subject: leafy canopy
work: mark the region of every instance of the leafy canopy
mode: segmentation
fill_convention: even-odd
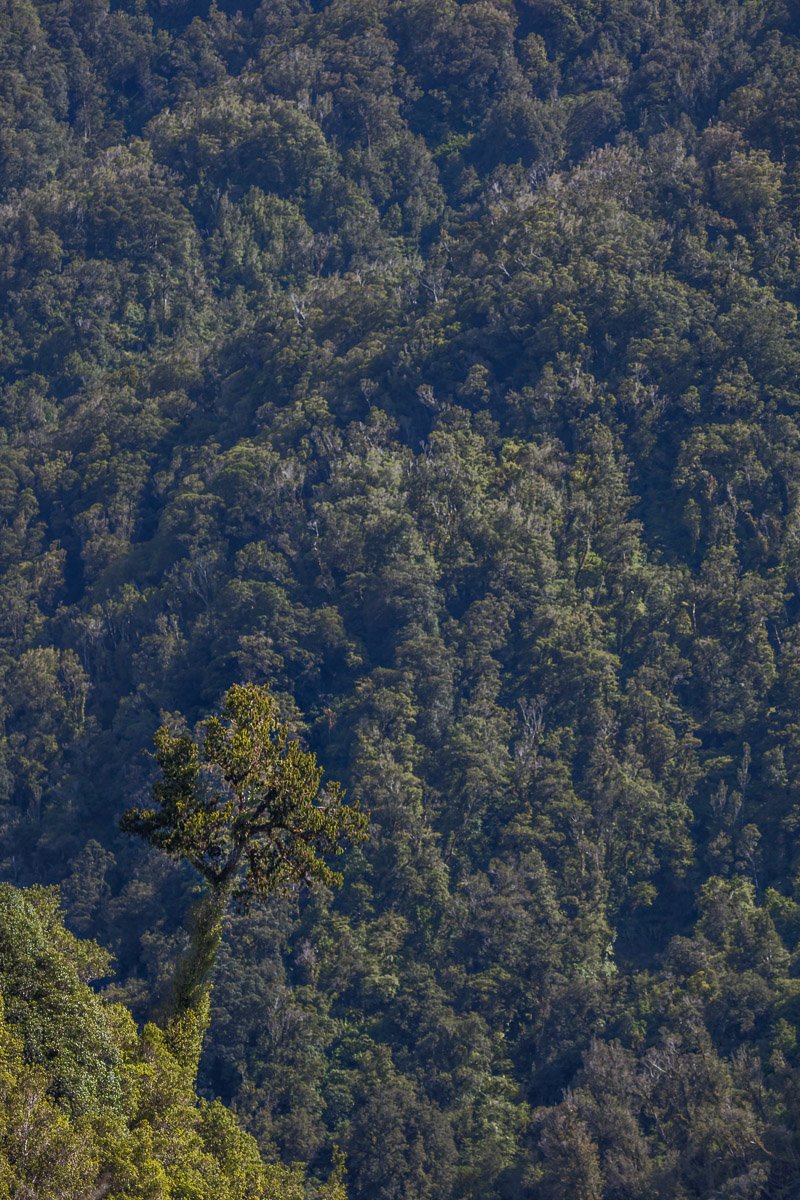
[[[163,726],[155,734],[156,757],[162,777],[153,787],[154,807],[130,809],[123,818],[123,829],[139,835],[174,858],[186,858],[216,890],[231,894],[240,906],[284,888],[317,882],[330,886],[341,883],[341,875],[326,863],[324,856],[341,852],[346,841],[363,841],[368,821],[357,805],[345,804],[343,789],[333,781],[321,787],[323,772],[313,753],[304,749],[279,716],[277,701],[266,688],[253,684],[234,685],[225,695],[221,714],[204,721],[198,741]]]

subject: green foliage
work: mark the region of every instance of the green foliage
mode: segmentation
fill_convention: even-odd
[[[191,1112],[231,1177],[252,1161],[218,1113],[194,1104],[191,1079],[230,1104],[270,1158],[312,1163],[308,1184],[288,1165],[273,1187],[319,1191],[341,1146],[353,1200],[655,1200],[794,1196],[800,1188],[797,953],[800,944],[799,367],[800,58],[796,4],[765,0],[634,5],[628,0],[217,0],[7,0],[0,18],[0,864],[6,879],[60,884],[71,927],[109,946],[119,966],[112,992],[141,1018],[179,992],[172,1022],[141,1036],[157,1067],[152,1112]],[[54,980],[38,1006],[11,978],[30,980],[22,935],[7,933],[8,1007],[30,1047],[31,1095],[57,1077],[52,1134],[38,1143],[57,1187],[86,1192],[75,1122],[94,1122],[93,1098],[117,1112],[127,1050],[105,1034],[103,1001],[87,1001],[85,1040],[73,1039],[84,942],[41,951]],[[175,1195],[225,1194],[187,1149]],[[316,754],[371,819],[370,841],[359,843],[360,817],[319,781]],[[126,1188],[169,1194],[155,1167],[127,1167]],[[167,1171],[155,1119],[135,1155]],[[128,822],[173,859],[119,835],[119,814],[134,809]],[[160,791],[146,753],[159,726]],[[186,935],[197,884],[189,860],[208,884]],[[264,903],[228,911],[227,889]],[[303,821],[286,828],[290,793]]]
[[[162,725],[155,735],[156,757],[162,776],[153,787],[154,809],[130,809],[123,818],[123,829],[139,835],[174,858],[188,860],[215,889],[230,894],[242,906],[291,885],[319,882],[330,886],[341,882],[341,877],[326,864],[322,855],[342,852],[344,841],[361,840],[366,836],[366,820],[356,807],[344,805],[342,789],[333,782],[320,791],[322,772],[313,753],[304,750],[279,717],[277,702],[266,689],[250,684],[231,687],[224,698],[221,717],[213,717],[203,723],[201,744]]]
[[[162,727],[155,733],[156,758],[162,775],[152,788],[156,808],[127,810],[121,825],[175,858],[188,860],[206,879],[207,892],[192,914],[189,947],[175,969],[166,1028],[170,1048],[195,1080],[209,1019],[209,985],[222,937],[223,919],[232,898],[239,910],[293,885],[317,883],[332,886],[343,881],[325,862],[323,854],[341,853],[344,841],[363,841],[368,823],[356,806],[345,806],[341,788],[332,783],[320,791],[322,772],[313,753],[304,750],[279,718],[276,700],[266,689],[250,684],[231,687],[224,698],[221,715],[203,723],[200,743]]]
[[[150,1024],[140,1034],[123,1006],[106,1003],[83,981],[108,970],[108,957],[96,944],[77,941],[62,925],[55,893],[38,889],[22,893],[4,884],[0,890],[0,1191],[7,1197],[34,1197],[38,1200],[78,1200],[99,1194],[121,1200],[151,1200],[154,1196],[198,1200],[304,1200],[303,1171],[264,1165],[253,1140],[219,1102],[200,1101],[158,1029]]]

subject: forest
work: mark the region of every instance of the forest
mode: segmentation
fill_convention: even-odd
[[[800,1168],[800,0],[0,0],[0,1200],[797,1200]],[[190,770],[229,771],[241,697],[264,707],[265,744],[301,799],[289,858],[224,839]],[[199,986],[179,991],[204,927],[209,939]]]

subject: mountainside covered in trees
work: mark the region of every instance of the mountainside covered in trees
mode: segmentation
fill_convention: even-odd
[[[784,1200],[800,1194],[800,329],[800,8],[794,0],[251,0],[0,0],[0,870],[11,885],[59,884],[69,928],[111,950],[117,974],[101,1000],[82,990],[99,1034],[138,1073],[141,1041],[119,1001],[144,1022],[162,1001],[198,878],[119,833],[120,814],[149,791],[155,726],[202,720],[237,679],[269,684],[290,724],[370,815],[371,837],[344,859],[345,885],[229,917],[199,1087],[232,1107],[268,1160],[303,1161],[322,1180],[342,1147],[350,1200]],[[62,967],[89,953],[57,928],[52,900],[10,889],[0,895],[0,930],[35,927]],[[223,1110],[180,1092],[197,1179],[218,1169],[205,1132]],[[44,1085],[7,997],[2,1067]],[[118,1132],[140,1118],[118,1107]]]

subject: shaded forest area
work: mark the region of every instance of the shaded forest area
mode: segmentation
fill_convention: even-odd
[[[230,1106],[270,1161],[303,1161],[322,1180],[342,1147],[351,1200],[789,1200],[800,1192],[800,860],[800,275],[800,8],[794,0],[294,0],[209,4],[183,0],[0,0],[0,870],[17,887],[58,883],[69,929],[108,948],[116,963],[102,1003],[144,1022],[163,1000],[198,877],[119,832],[120,814],[150,790],[155,727],[201,721],[236,680],[269,684],[290,724],[370,815],[371,837],[345,856],[343,888],[270,903],[228,918],[199,1088]],[[65,960],[90,953],[58,928],[50,893],[0,892],[6,929],[46,926]],[[196,1178],[222,1178],[191,1119]],[[253,1148],[219,1107],[220,1144]]]

